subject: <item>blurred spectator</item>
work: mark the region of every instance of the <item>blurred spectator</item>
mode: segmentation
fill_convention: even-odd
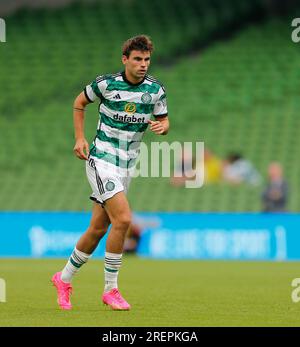
[[[123,253],[136,253],[136,250],[137,251],[142,234],[145,229],[151,228],[151,229],[160,227],[161,223],[160,218],[156,217],[145,217],[141,216],[133,215],[133,221],[130,227],[127,232],[125,239],[123,251],[125,252]]]
[[[237,153],[233,153],[228,155],[223,165],[223,179],[228,182],[234,184],[239,184],[244,182],[253,185],[258,185],[261,181],[261,176],[254,167],[251,162],[243,158],[241,154]]]
[[[276,162],[274,162],[269,165],[268,170],[268,183],[262,195],[263,211],[268,212],[278,212],[286,210],[286,206],[288,195],[288,186],[286,182],[283,177],[283,172],[281,164]]]
[[[195,159],[190,152],[191,151],[184,151],[183,149],[181,156],[181,157],[177,163],[175,163],[174,174],[174,175],[171,179],[171,184],[175,186],[181,186],[185,184],[186,180],[190,180],[194,179],[195,175],[193,171],[193,169],[195,166]]]
[[[205,183],[215,183],[220,181],[222,177],[222,161],[208,149],[204,149],[204,172],[205,170],[204,177]]]
[[[124,247],[123,249],[124,253],[135,253],[137,250],[142,231],[142,228],[136,223],[132,223],[128,230],[125,238]]]

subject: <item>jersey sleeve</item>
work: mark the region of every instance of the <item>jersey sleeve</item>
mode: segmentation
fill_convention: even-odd
[[[165,88],[162,86],[161,85],[158,95],[158,99],[155,104],[154,106],[153,115],[155,117],[160,117],[167,116],[167,101]]]
[[[102,101],[104,93],[105,93],[106,85],[106,79],[102,76],[98,76],[98,77],[84,88],[84,93],[87,99],[91,102],[93,102],[98,98]]]

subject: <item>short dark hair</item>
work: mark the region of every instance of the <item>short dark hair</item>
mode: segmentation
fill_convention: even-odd
[[[128,58],[131,52],[131,51],[135,50],[144,52],[146,51],[150,51],[148,52],[152,53],[154,48],[151,39],[146,35],[139,35],[129,39],[124,42],[122,50],[123,55],[124,55]]]

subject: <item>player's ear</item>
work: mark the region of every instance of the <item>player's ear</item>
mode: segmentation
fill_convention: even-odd
[[[125,65],[128,59],[126,55],[122,55],[122,63]]]

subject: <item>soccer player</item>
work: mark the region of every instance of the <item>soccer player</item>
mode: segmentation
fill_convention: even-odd
[[[74,153],[79,159],[86,160],[86,173],[93,192],[90,197],[94,202],[90,224],[86,232],[82,235],[63,270],[54,274],[52,281],[57,290],[58,302],[61,309],[68,310],[72,308],[70,297],[72,289],[71,281],[82,265],[86,263],[111,224],[111,228],[107,238],[104,263],[105,288],[102,297],[102,302],[115,310],[129,310],[130,306],[121,295],[118,289],[118,274],[122,261],[122,255],[125,236],[132,219],[130,207],[126,195],[130,182],[130,175],[138,157],[139,147],[143,135],[149,124],[151,131],[158,135],[165,135],[169,129],[169,124],[165,89],[159,81],[147,74],[153,49],[152,43],[149,37],[145,35],[140,35],[129,39],[123,44],[122,61],[125,68],[123,72],[99,76],[80,93],[75,100],[73,114],[76,144],[75,142]],[[84,116],[85,106],[99,99],[99,118],[97,134],[90,148],[84,134]],[[151,120],[152,115],[155,120]]]

